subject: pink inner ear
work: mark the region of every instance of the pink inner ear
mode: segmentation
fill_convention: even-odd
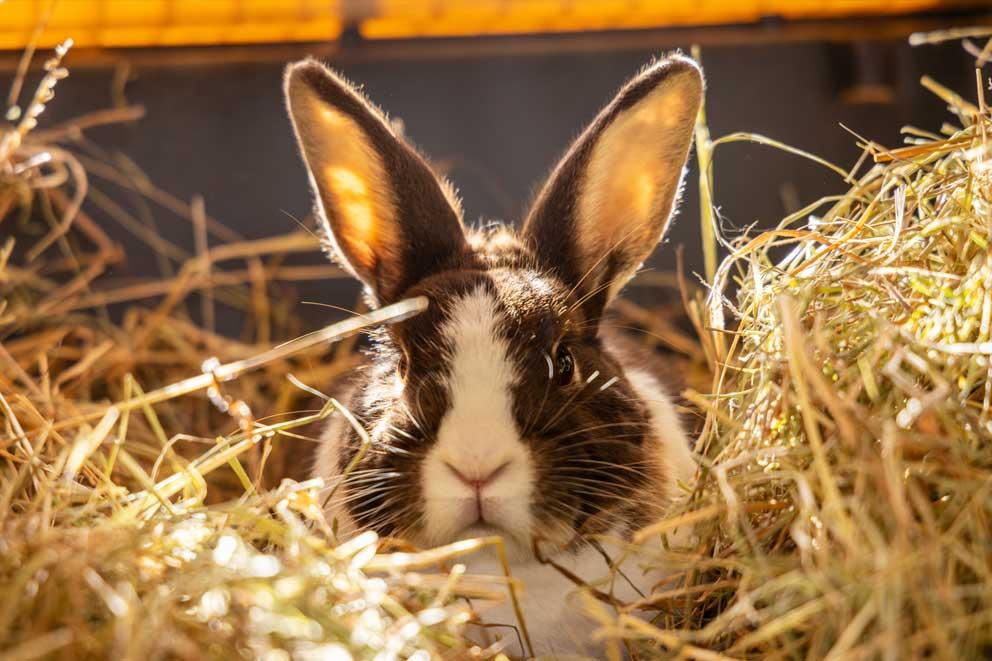
[[[333,193],[338,216],[348,219],[348,243],[356,253],[355,260],[366,265],[374,265],[374,257],[372,249],[376,239],[376,232],[373,207],[368,187],[365,181],[351,169],[337,166],[328,166],[323,174],[324,185]]]

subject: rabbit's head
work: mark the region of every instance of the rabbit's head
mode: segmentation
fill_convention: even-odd
[[[663,237],[675,207],[702,93],[702,76],[692,61],[677,54],[652,64],[627,83],[568,150],[541,190],[519,232],[503,227],[471,230],[464,227],[459,203],[452,190],[352,86],[315,60],[290,65],[285,79],[288,107],[312,183],[329,253],[364,284],[372,305],[385,305],[416,294],[430,298],[426,312],[378,332],[367,369],[356,383],[348,407],[372,438],[368,448],[347,424],[334,425],[319,452],[319,473],[333,485],[350,466],[330,508],[343,524],[432,545],[495,531],[527,548],[535,535],[565,547],[582,534],[635,527],[654,514],[674,479],[663,459],[665,444],[685,442],[676,424],[670,437],[650,422],[651,402],[644,400],[615,352],[605,347],[599,324],[606,307]]]

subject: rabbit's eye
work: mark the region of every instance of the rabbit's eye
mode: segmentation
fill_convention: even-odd
[[[556,351],[555,360],[555,368],[558,385],[565,386],[572,382],[574,375],[574,361],[572,356],[568,349],[564,345],[560,345]]]

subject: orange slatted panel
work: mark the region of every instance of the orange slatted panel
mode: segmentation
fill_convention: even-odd
[[[843,17],[852,15],[913,13],[926,10],[987,6],[987,0],[57,0],[39,44],[48,48],[70,37],[80,46],[108,47],[318,41],[336,40],[345,24],[355,21],[366,38],[402,38],[587,31],[753,22],[771,15],[790,19]],[[52,4],[52,0],[0,0],[0,49],[22,49],[30,40],[33,32]]]
[[[78,46],[104,47],[194,45],[299,41],[325,41],[339,38],[342,26],[339,3],[333,0],[58,0],[38,45],[49,48],[70,36]],[[28,43],[35,28],[49,10],[50,0],[0,0],[0,49],[21,49]]]
[[[379,0],[379,14],[364,21],[361,26],[362,34],[369,38],[411,38],[427,36],[454,36],[651,28],[672,26],[711,25],[754,22],[770,16],[778,16],[790,19],[836,18],[858,15],[888,15],[912,13],[929,10],[988,6],[986,0],[496,0]]]

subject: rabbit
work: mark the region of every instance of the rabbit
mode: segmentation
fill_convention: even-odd
[[[518,232],[507,225],[466,228],[458,196],[357,88],[313,58],[289,65],[284,78],[288,111],[316,199],[316,210],[328,253],[361,282],[372,308],[423,295],[430,301],[424,313],[375,331],[369,360],[342,400],[371,438],[363,455],[361,436],[339,414],[324,431],[316,451],[314,474],[336,489],[325,511],[342,535],[369,530],[427,548],[469,538],[501,535],[514,577],[525,585],[520,603],[531,646],[509,628],[500,635],[509,654],[600,654],[589,633],[595,628],[576,601],[574,583],[541,559],[550,559],[587,580],[607,573],[603,547],[589,542],[590,536],[623,540],[658,517],[690,488],[697,466],[674,403],[650,365],[600,325],[609,305],[663,237],[677,204],[703,90],[703,75],[693,60],[676,53],[650,63],[626,84],[572,145],[544,183]],[[629,558],[623,566],[628,581],[616,580],[620,598],[635,598],[658,580]],[[493,552],[467,558],[469,573],[504,575]],[[479,615],[485,623],[519,626],[508,600]]]

